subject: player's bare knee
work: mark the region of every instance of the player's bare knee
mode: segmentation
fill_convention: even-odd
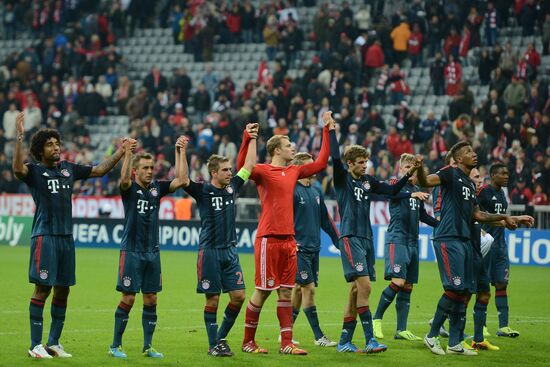
[[[53,296],[57,299],[67,299],[70,292],[70,288],[68,287],[61,287],[55,286],[53,290],[54,290],[54,292]]]
[[[404,288],[406,283],[404,279],[396,278],[392,278],[391,281],[393,283],[399,287],[402,288]]]
[[[413,284],[405,282],[403,286],[403,290],[404,290],[409,293],[412,292],[413,288]]]
[[[36,284],[35,287],[32,297],[38,299],[42,300],[46,300],[50,294],[51,292],[52,286],[40,285]]]
[[[135,301],[135,293],[123,293],[122,298],[122,302],[132,307]]]
[[[230,292],[229,294],[231,303],[236,304],[242,305],[244,302],[246,298],[246,294],[244,290],[239,290],[241,291]]]
[[[284,300],[290,300],[292,295],[292,288],[285,288],[281,287],[280,289],[279,287],[278,293],[279,299]]]
[[[220,295],[218,294],[207,294],[206,297],[206,306],[208,307],[212,307],[217,308],[219,303],[219,299]]]
[[[149,293],[147,294],[143,294],[143,301],[144,305],[151,306],[156,305],[157,303],[157,294],[155,293]]]
[[[478,292],[476,296],[476,300],[486,304],[489,302],[490,298],[490,292]]]

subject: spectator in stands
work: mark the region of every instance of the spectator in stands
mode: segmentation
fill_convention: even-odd
[[[550,203],[548,196],[544,191],[543,186],[541,183],[536,183],[534,186],[534,194],[531,200],[530,205],[549,205]]]
[[[481,51],[478,69],[478,74],[481,85],[488,85],[491,80],[491,75],[493,64],[492,60],[490,59],[488,51],[485,49]]]
[[[126,107],[126,111],[129,117],[130,121],[131,121],[137,118],[141,118],[145,117],[148,111],[147,93],[147,89],[141,88],[137,94],[129,99]]]
[[[408,42],[411,36],[410,26],[405,19],[402,19],[399,25],[393,29],[390,35],[393,42],[394,59],[397,64],[401,65],[407,54]]]
[[[500,58],[499,65],[502,70],[502,74],[509,80],[510,80],[519,61],[519,57],[516,50],[514,50],[511,43],[507,42],[504,50]]]
[[[443,48],[443,50],[447,58],[450,58],[451,55],[456,58],[459,54],[460,43],[461,41],[461,37],[457,32],[456,28],[451,28],[449,33],[445,40]]]
[[[503,99],[506,104],[508,108],[513,108],[517,113],[521,110],[526,102],[527,97],[527,93],[522,81],[515,75],[512,78],[512,83],[508,85],[504,91],[503,95]]]
[[[217,74],[213,70],[212,64],[207,64],[205,67],[205,74],[202,76],[201,81],[204,86],[210,97],[210,101],[213,102],[215,101],[215,94],[219,83],[219,79]]]
[[[6,169],[1,171],[2,179],[0,182],[0,193],[3,194],[15,194],[19,192],[19,181],[14,178],[11,170]]]
[[[190,92],[192,88],[192,82],[191,78],[187,74],[186,68],[175,68],[172,76],[169,82],[169,86],[171,91],[176,94],[176,97],[179,103],[181,103],[185,112],[187,109],[188,101],[190,96]]]
[[[391,72],[389,76],[388,81],[390,87],[391,95],[391,104],[396,105],[403,101],[405,97],[409,92],[410,90],[408,86],[405,81],[405,77],[404,73],[400,69],[399,64],[394,64]]]
[[[441,52],[441,41],[443,38],[443,31],[442,26],[440,23],[438,15],[433,15],[431,18],[428,29],[429,56],[432,57],[436,56],[437,53]]]
[[[445,63],[440,52],[435,53],[435,58],[430,67],[430,76],[433,87],[433,93],[438,96],[445,94]]]
[[[15,39],[16,33],[16,22],[15,13],[14,9],[13,4],[8,2],[5,5],[2,18],[3,23],[3,27],[5,34],[5,38],[11,40]]]
[[[522,27],[522,36],[530,36],[534,35],[534,30],[536,22],[537,16],[537,6],[533,0],[526,0],[521,10],[520,16],[519,20]]]
[[[526,181],[524,177],[520,175],[517,179],[514,187],[510,194],[511,203],[518,205],[527,205],[531,202],[533,198],[533,194],[531,190],[526,186]]]
[[[458,93],[460,86],[462,78],[462,68],[459,62],[457,62],[452,54],[448,54],[448,62],[445,67],[444,72],[445,79],[446,85],[446,95],[453,96]]]
[[[133,85],[127,76],[122,76],[118,81],[118,86],[115,92],[115,98],[118,111],[119,115],[124,115],[128,114],[126,107],[129,101],[134,95],[134,89]]]
[[[497,31],[498,33],[498,24],[499,22],[497,10],[496,10],[492,1],[487,2],[487,10],[485,14],[485,30],[486,46],[491,47],[495,45],[498,36]]]
[[[533,71],[533,72],[529,79],[530,82],[533,82],[537,75],[538,69],[538,68],[541,64],[541,59],[540,55],[537,51],[532,42],[530,42],[524,55],[525,61],[532,67]]]
[[[425,163],[427,168],[428,168],[429,172],[434,172],[443,167],[444,163],[440,156],[436,150],[430,150],[428,155],[428,159]]]
[[[371,77],[376,70],[384,66],[384,54],[381,46],[381,42],[379,40],[375,40],[371,46],[367,48],[365,53],[364,60],[364,65],[366,66],[367,76],[367,81]]]
[[[3,113],[3,123],[4,137],[9,141],[15,140],[16,134],[16,117],[21,112],[17,110],[16,103],[9,103],[9,109]],[[1,153],[5,150],[1,149],[0,152]]]
[[[274,15],[270,15],[268,19],[267,23],[264,28],[263,33],[263,38],[266,45],[266,54],[269,61],[273,61],[275,59],[279,42],[280,44],[281,35],[278,29],[277,20]]]
[[[143,82],[144,86],[147,90],[149,98],[155,98],[159,92],[163,92],[167,90],[168,85],[166,77],[162,75],[160,70],[157,66],[153,66],[150,73],[146,76]]]
[[[439,129],[439,122],[432,110],[429,110],[427,113],[426,119],[422,120],[420,124],[416,133],[421,142],[427,143],[433,136],[435,131]]]
[[[414,23],[412,32],[408,41],[408,54],[412,64],[412,67],[423,66],[423,45],[424,39],[420,27],[418,23]]]
[[[241,39],[241,20],[242,20],[240,11],[238,3],[234,2],[232,5],[230,10],[225,12],[224,17],[225,15],[225,24],[227,28],[228,32],[228,43],[239,43]]]
[[[292,69],[296,68],[296,64],[299,53],[301,49],[302,39],[302,33],[300,29],[296,25],[293,21],[289,21],[286,26],[286,29],[281,33],[281,37],[284,53],[285,51],[286,67]]]

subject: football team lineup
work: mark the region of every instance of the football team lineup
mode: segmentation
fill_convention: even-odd
[[[398,178],[386,183],[366,174],[370,152],[362,146],[352,145],[341,153],[331,110],[321,116],[325,122],[320,153],[316,158],[307,153],[297,153],[287,136],[275,135],[266,142],[271,163],[257,163],[256,141],[259,124],[246,124],[237,160],[236,175],[228,158],[212,154],[207,164],[211,182],[190,181],[186,152],[188,138],[179,136],[175,145],[175,178],[169,182],[153,180],[154,160],[151,154],[135,151],[137,144],[133,138],[123,138],[117,151],[96,166],[85,166],[60,160],[61,138],[55,129],[39,129],[29,141],[30,160],[24,148],[24,113],[18,114],[13,166],[14,175],[28,185],[36,205],[30,250],[28,278],[34,287],[29,306],[30,340],[29,357],[46,359],[72,357],[60,343],[66,317],[70,287],[76,284],[75,248],[72,233],[72,190],[74,181],[106,175],[122,159],[120,191],[125,213],[121,238],[116,287],[121,296],[115,312],[112,342],[108,349],[109,356],[123,359],[131,357],[123,347],[123,336],[134,333],[133,329],[126,330],[137,293],[142,293],[143,357],[164,358],[152,343],[158,320],[157,302],[163,288],[159,243],[159,207],[161,197],[182,188],[196,201],[201,220],[200,242],[196,265],[196,292],[204,295],[204,308],[193,312],[202,312],[206,337],[204,351],[211,357],[235,357],[228,343],[241,310],[244,306],[244,331],[240,351],[247,354],[271,354],[256,335],[265,325],[259,321],[263,310],[274,313],[268,297],[275,291],[277,295],[275,315],[278,321],[278,353],[289,355],[307,355],[308,351],[293,338],[293,327],[302,310],[314,336],[314,348],[334,348],[338,353],[373,354],[387,351],[382,320],[386,311],[395,302],[396,330],[392,338],[403,343],[419,341],[435,355],[477,356],[482,351],[497,351],[501,349],[489,340],[487,310],[493,287],[498,319],[496,335],[502,339],[520,337],[509,316],[508,286],[510,261],[504,231],[533,226],[534,218],[527,215],[507,216],[507,200],[502,189],[508,184],[509,174],[506,164],[496,163],[490,167],[490,184],[484,187],[477,167],[477,156],[469,142],[461,141],[451,148],[446,157],[446,166],[434,173],[425,172],[422,156],[404,153],[400,157]],[[424,336],[416,336],[409,327],[409,314],[413,290],[419,281],[419,221],[433,227],[433,243],[443,294],[430,307],[430,331]],[[323,321],[327,311],[318,312],[316,295],[320,268],[320,230],[324,231],[340,251],[342,273],[348,286],[339,299],[337,309],[344,307],[340,338],[333,341],[322,328],[334,325]],[[244,272],[236,249],[235,196],[249,178],[256,183],[262,209],[254,243],[254,256],[255,286],[247,298]],[[383,277],[387,285],[381,292],[373,293],[376,278],[375,255],[369,205],[374,194],[388,199],[391,217],[386,237]],[[330,156],[340,221],[338,228],[328,213],[322,194],[312,183],[314,175],[326,169]],[[51,293],[51,322],[47,343],[42,342],[45,304]],[[434,218],[425,211],[423,202],[430,197],[424,188],[433,188]],[[224,307],[222,321],[218,324],[218,309],[221,293],[228,293],[229,301]],[[468,306],[472,312],[473,335],[465,334]],[[353,342],[358,319],[363,332],[360,346]],[[445,349],[441,344],[441,337],[449,338]],[[531,321],[549,322],[544,316]]]

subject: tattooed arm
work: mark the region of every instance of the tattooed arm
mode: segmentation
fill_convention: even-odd
[[[97,165],[92,167],[91,173],[89,177],[100,177],[104,175],[112,169],[118,162],[123,156],[125,154],[125,150],[123,146],[125,141],[130,140],[135,143],[135,140],[131,139],[123,138],[123,145],[120,146],[113,155],[106,159],[101,163]]]

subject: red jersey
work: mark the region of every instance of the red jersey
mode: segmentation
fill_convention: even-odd
[[[294,190],[298,179],[309,177],[325,169],[326,169],[330,150],[329,141],[329,135],[328,126],[323,129],[323,139],[320,154],[314,162],[300,166],[292,165],[284,167],[274,166],[270,164],[257,164],[254,168],[250,178],[256,182],[262,209],[257,232],[256,237],[275,236],[283,236],[294,235],[294,214],[293,206]],[[237,172],[244,165],[245,159],[247,153],[249,137],[245,130],[242,144],[239,152],[237,164]]]

